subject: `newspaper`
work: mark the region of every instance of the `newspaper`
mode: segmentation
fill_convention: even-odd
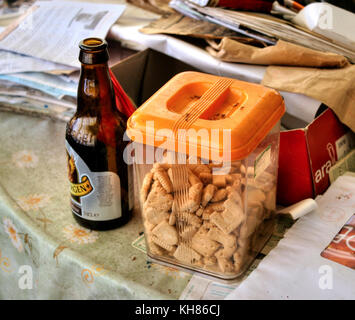
[[[32,71],[38,72],[51,71],[57,70],[55,71],[69,72],[76,69],[72,67],[60,64],[58,64],[48,61],[8,51],[0,50],[0,74],[12,73]],[[0,35],[5,29],[5,27],[0,26]]]
[[[263,43],[271,45],[275,43],[276,39],[265,35],[259,32],[255,32],[254,30],[245,28],[238,23],[228,21],[224,19],[219,19],[212,14],[207,14],[200,10],[204,9],[209,10],[214,10],[215,8],[200,7],[188,1],[180,0],[173,0],[168,4],[177,11],[193,19],[210,22],[227,28],[235,31],[242,35],[256,39]]]
[[[58,99],[60,99],[65,96],[70,96],[76,98],[77,92],[77,83],[73,81],[68,80],[58,75],[54,75],[38,72],[25,72],[21,73],[0,75],[0,80],[5,80],[9,81],[31,88],[39,90]]]
[[[28,71],[36,72],[57,71],[68,72],[76,70],[76,68],[61,64],[56,63],[49,61],[32,57],[25,55],[3,50],[0,50],[0,74],[16,73],[21,72],[30,72]]]
[[[169,0],[127,0],[127,2],[133,5],[152,12],[159,14],[163,14],[171,12],[174,10],[170,8],[168,4],[169,4]]]
[[[70,96],[66,96],[61,99],[57,99],[51,95],[39,90],[31,88],[9,81],[0,79],[0,110],[3,111],[5,110],[18,113],[23,113],[38,116],[47,116],[58,120],[67,121],[72,117],[76,109],[76,99]]]
[[[208,39],[219,39],[226,37],[236,40],[242,43],[248,43],[262,45],[262,43],[252,38],[241,35],[227,28],[205,21],[193,19],[176,12],[164,15],[159,19],[140,29],[141,32],[148,34],[155,34],[160,33],[178,35],[189,36]]]
[[[126,5],[100,4],[84,2],[54,1],[44,2],[40,1],[35,3],[20,19],[3,31],[0,35],[0,49],[8,50],[46,60],[79,68],[80,66],[78,59],[79,50],[78,43],[83,39],[87,37],[96,37],[105,38],[109,29],[117,20],[123,12]]]
[[[226,9],[210,7],[200,7],[183,0],[171,0],[170,5],[181,12],[189,16],[193,13],[197,18],[202,19],[228,27],[235,31],[266,42],[268,44],[275,44],[277,39],[281,39],[313,49],[321,51],[330,52],[342,55],[348,58],[351,62],[355,62],[355,54],[353,50],[343,46],[340,42],[335,39],[330,39],[281,19],[276,18],[270,15],[245,12],[240,12]]]
[[[22,15],[28,8],[31,4],[32,0],[30,2],[29,0],[25,1],[21,0],[17,0],[15,5],[8,5],[11,4],[11,1],[0,1],[0,21],[8,20],[16,18]]]

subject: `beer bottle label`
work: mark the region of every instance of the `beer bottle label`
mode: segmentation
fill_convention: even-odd
[[[115,172],[92,172],[83,160],[70,145],[66,140],[66,146],[68,161],[68,168],[69,170],[68,177],[70,181],[71,205],[73,213],[87,220],[98,221],[105,221],[115,219],[122,216],[120,178]]]

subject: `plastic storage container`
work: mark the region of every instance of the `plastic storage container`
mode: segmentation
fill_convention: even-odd
[[[127,132],[131,142],[128,156],[134,156],[135,179],[139,190],[140,208],[143,219],[148,256],[156,261],[182,267],[223,279],[234,279],[245,271],[273,232],[275,211],[280,119],[285,111],[284,103],[280,94],[274,90],[258,85],[196,72],[186,72],[176,75],[139,108],[128,120]]]

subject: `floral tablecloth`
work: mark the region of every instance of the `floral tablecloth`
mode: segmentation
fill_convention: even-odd
[[[67,178],[64,138],[65,134],[65,122],[8,112],[0,112],[0,299],[174,299],[178,298],[192,276],[188,273],[148,262],[145,254],[132,246],[132,242],[142,234],[143,229],[139,215],[135,214],[128,224],[116,230],[101,232],[91,231],[80,227],[72,216],[69,204],[69,185]]]
[[[65,122],[55,114],[41,115],[37,113],[24,114],[0,110],[0,299],[178,299],[184,291],[192,276],[189,272],[149,262],[144,251],[143,226],[139,212],[135,212],[128,224],[116,230],[100,232],[89,230],[81,227],[75,222],[70,209],[69,183],[67,179],[65,144]],[[272,236],[248,270],[238,281],[239,284],[254,270],[262,259],[274,248],[293,222],[279,217],[279,221]]]

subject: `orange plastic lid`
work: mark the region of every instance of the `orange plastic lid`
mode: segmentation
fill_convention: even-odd
[[[258,85],[233,79],[195,72],[184,72],[177,75],[170,80],[139,108],[130,117],[127,124],[127,134],[131,140],[137,142],[157,147],[166,147],[172,151],[180,152],[185,149],[188,155],[189,150],[198,150],[198,154],[205,155],[215,153],[222,154],[226,148],[230,150],[230,160],[240,160],[248,156],[266,136],[280,119],[285,111],[284,101],[281,95],[275,90]],[[224,130],[230,134],[230,142],[227,147],[222,132],[216,139],[216,131]],[[185,134],[180,134],[186,129]]]

